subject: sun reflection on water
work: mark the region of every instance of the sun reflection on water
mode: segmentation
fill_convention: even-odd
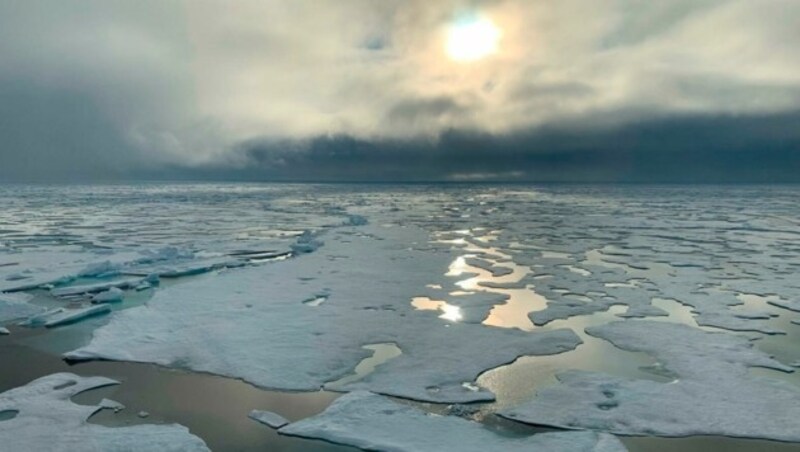
[[[457,306],[451,305],[443,301],[433,300],[427,297],[417,297],[412,300],[412,305],[415,309],[422,310],[429,310],[440,311],[443,313],[438,317],[453,322],[459,322],[464,318],[460,308]]]
[[[465,273],[470,271],[470,266],[466,262],[466,256],[458,256],[449,266],[448,271],[444,276],[460,276]]]

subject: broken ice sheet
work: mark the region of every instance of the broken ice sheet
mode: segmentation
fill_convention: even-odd
[[[97,305],[75,309],[63,309],[58,312],[55,312],[44,320],[44,326],[50,328],[74,323],[90,317],[106,314],[111,312],[111,307],[107,304],[103,303]]]
[[[0,293],[0,325],[15,320],[30,316],[42,312],[43,308],[27,303],[32,297],[25,294],[6,294]]]
[[[141,278],[128,278],[119,280],[102,282],[90,284],[74,285],[55,288],[49,292],[55,297],[66,297],[87,294],[96,294],[108,291],[114,289],[128,289],[134,287],[143,281]]]
[[[49,284],[56,285],[70,282],[79,276],[87,267],[95,264],[101,259],[111,260],[115,265],[135,259],[140,255],[136,252],[126,251],[121,251],[110,257],[93,252],[88,252],[77,247],[62,247],[62,249],[54,250],[28,250],[11,254],[18,263],[16,266],[0,267],[0,291],[13,292],[28,290],[44,286]]]
[[[124,292],[118,288],[114,287],[110,289],[99,293],[92,297],[92,303],[108,303],[121,302],[124,298]]]
[[[748,367],[762,367],[790,373],[793,369],[776,361],[754,347],[747,339],[724,333],[707,332],[682,324],[635,320],[629,320],[588,328],[587,333],[606,340],[625,350],[649,353],[677,376],[675,381],[668,383],[618,378],[598,373],[571,371],[558,375],[561,384],[542,389],[531,401],[500,412],[503,417],[527,423],[566,428],[589,429],[627,435],[650,435],[674,437],[696,435],[715,435],[800,442],[800,391],[793,385],[777,380],[748,375]]]
[[[366,450],[379,450],[403,452],[444,451],[452,450],[465,451],[496,451],[598,452],[623,452],[627,450],[619,440],[610,435],[591,432],[561,432],[512,437],[496,434],[479,424],[456,417],[428,414],[413,407],[395,402],[385,397],[363,391],[357,391],[342,396],[322,413],[316,416],[293,423],[281,428],[279,434],[325,440],[330,442],[354,446]]]
[[[116,413],[121,411],[126,408],[124,405],[118,402],[108,399],[104,398],[100,401],[99,406],[104,409],[108,409],[112,410]]]
[[[549,321],[601,311],[627,316],[664,316],[654,298],[672,299],[693,307],[685,322],[742,330],[787,331],[794,338],[799,327],[794,312],[784,312],[780,322],[754,317],[731,296],[712,296],[699,290],[719,286],[733,293],[756,293],[785,300],[799,300],[797,232],[797,190],[781,188],[758,194],[760,202],[754,204],[749,189],[615,188],[461,188],[457,190],[397,188],[246,187],[207,185],[182,187],[102,189],[101,200],[79,191],[69,214],[78,222],[98,229],[69,230],[86,242],[106,246],[109,250],[87,253],[74,247],[62,254],[42,245],[44,237],[10,238],[26,245],[0,257],[0,263],[18,264],[0,268],[0,284],[42,280],[34,270],[47,270],[45,259],[53,259],[68,273],[109,274],[113,267],[89,264],[109,260],[131,245],[153,249],[176,246],[172,257],[165,251],[160,262],[142,263],[140,271],[157,268],[191,270],[192,259],[224,259],[240,251],[286,250],[304,230],[318,231],[347,221],[341,206],[357,204],[372,225],[399,224],[434,230],[463,230],[461,245],[474,249],[479,222],[500,230],[490,244],[533,273],[529,278],[513,283],[486,282],[485,287],[533,287],[550,302],[531,317],[546,328],[557,327]],[[358,287],[365,278],[376,278],[355,303],[346,297],[357,290],[334,286],[338,293],[316,307],[301,304],[330,285],[309,279],[306,285],[278,281],[284,266],[245,271],[247,275],[214,280],[228,286],[214,290],[211,281],[195,289],[169,289],[140,318],[148,331],[140,334],[135,321],[118,322],[118,349],[106,352],[120,359],[161,360],[176,367],[207,367],[217,371],[258,373],[258,365],[238,366],[244,361],[276,358],[275,367],[300,366],[299,375],[313,375],[297,386],[311,386],[350,374],[370,352],[361,346],[407,338],[413,331],[397,335],[398,326],[381,331],[372,324],[422,320],[420,327],[458,329],[443,345],[461,349],[487,338],[462,324],[482,316],[483,305],[475,305],[473,314],[460,307],[461,320],[450,322],[435,318],[440,312],[409,312],[400,305],[417,296],[466,306],[468,299],[453,301],[422,289],[409,294],[390,283],[387,292],[379,289],[383,279],[402,279],[404,263],[393,265],[396,275],[356,271],[367,259],[353,257],[357,253],[383,252],[388,243],[367,251],[351,251],[339,245],[335,270],[311,257],[337,242],[336,231],[321,235],[323,247],[298,259],[309,263],[301,272],[297,263],[289,266],[288,277],[335,279],[341,277]],[[11,224],[41,226],[66,214],[62,207],[52,206],[53,191],[34,200],[47,209],[24,207],[0,212]],[[241,332],[262,329],[275,311],[303,332],[281,340],[276,335]],[[204,350],[192,350],[191,340],[210,350],[218,347],[238,365],[227,371],[223,358],[206,358]],[[341,329],[364,328],[363,337],[343,338],[346,334],[320,324],[334,321]],[[437,344],[441,333],[425,332],[424,336],[408,351],[423,350],[423,342]],[[186,244],[219,252],[215,255],[193,255],[178,249]],[[199,292],[213,290],[197,309],[209,311],[201,316],[190,305]],[[388,370],[381,366],[364,386],[376,388]],[[265,244],[260,240],[278,230],[292,238]],[[240,289],[265,274],[270,284],[255,285],[261,292]],[[438,379],[470,381],[471,370],[449,378],[440,368]],[[197,328],[183,338],[167,330],[172,322],[175,328]],[[124,220],[107,229],[105,211],[110,211]],[[292,375],[264,375],[262,382],[290,381]],[[424,389],[439,398],[448,392],[439,383]],[[433,279],[423,284],[450,288],[449,281]],[[306,313],[279,306],[285,301],[306,308]],[[779,356],[787,363],[798,360],[794,352]],[[490,348],[476,347],[474,355],[494,353]],[[130,331],[135,343],[128,346],[121,338]],[[351,242],[362,243],[355,235],[367,231],[352,229]],[[473,356],[459,351],[457,359],[469,362]],[[181,296],[181,302],[170,303],[166,294]],[[208,328],[190,325],[194,319],[208,323]],[[281,357],[278,348],[285,354],[300,353],[296,359]],[[427,260],[428,253],[418,253],[418,265]],[[289,197],[274,196],[273,191],[292,192]],[[431,379],[427,377],[411,386],[422,387]],[[441,349],[425,359],[446,356]],[[159,337],[149,346],[147,333]],[[783,341],[785,337],[771,336],[768,341]],[[626,310],[614,311],[613,305],[624,305]],[[346,347],[334,357],[330,350]],[[243,334],[240,343],[229,337]],[[248,320],[242,310],[257,316]],[[376,312],[362,316],[360,309]],[[304,356],[316,364],[303,364]],[[491,334],[492,343],[503,342]],[[102,338],[90,347],[101,347]],[[275,348],[269,353],[256,348]],[[62,191],[69,199],[72,189]]]
[[[428,244],[429,234],[416,228],[383,227],[370,225],[357,228],[344,227],[327,233],[323,248],[287,261],[213,276],[160,291],[146,305],[114,313],[109,323],[96,331],[90,344],[65,355],[72,360],[103,359],[147,362],[240,378],[261,387],[292,390],[316,390],[353,372],[358,363],[372,353],[362,345],[393,342],[404,352],[362,379],[347,386],[343,390],[361,389],[419,400],[454,403],[493,400],[493,395],[486,390],[470,391],[461,386],[464,381],[473,381],[484,371],[513,361],[520,356],[554,354],[572,350],[582,341],[569,329],[530,333],[459,323],[448,323],[424,311],[416,311],[409,301],[426,290],[425,285],[447,282],[442,274],[454,255],[446,250],[413,248],[413,243]],[[301,303],[322,293],[330,294],[324,303],[312,308]]]
[[[40,378],[26,385],[0,394],[0,413],[14,413],[10,419],[0,418],[0,449],[12,451],[46,451],[126,452],[137,450],[178,452],[209,451],[204,442],[199,438],[191,434],[187,428],[176,424],[166,425],[142,425],[114,428],[88,423],[87,419],[98,410],[102,409],[107,405],[89,406],[79,405],[69,401],[72,396],[88,390],[116,384],[116,381],[101,377],[83,377],[68,373],[59,373]]]

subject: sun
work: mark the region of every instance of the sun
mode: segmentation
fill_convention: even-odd
[[[470,62],[482,59],[497,52],[502,34],[500,29],[490,20],[484,17],[474,17],[459,21],[449,27],[446,42],[446,53],[452,60],[463,62]]]

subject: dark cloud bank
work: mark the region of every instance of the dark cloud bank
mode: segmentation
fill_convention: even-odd
[[[429,181],[568,182],[763,183],[800,181],[800,112],[779,115],[723,117],[685,117],[651,121],[619,128],[599,130],[538,129],[533,131],[499,136],[458,131],[445,132],[438,140],[382,140],[372,141],[343,136],[320,137],[306,142],[251,142],[240,144],[234,153],[236,163],[222,163],[194,169],[172,168],[168,171],[139,174],[159,178],[171,177],[206,180],[416,182]]]
[[[169,164],[152,157],[158,151],[131,147],[123,134],[91,96],[80,90],[53,89],[30,82],[0,86],[0,182],[66,182],[136,180],[195,180],[353,182],[418,182],[439,181],[484,182],[600,182],[747,183],[800,182],[800,111],[769,115],[700,116],[689,115],[629,122],[619,126],[592,126],[592,119],[579,124],[538,127],[522,132],[497,135],[459,130],[446,131],[434,139],[360,139],[345,135],[324,136],[302,140],[264,138],[241,143],[205,164]]]
[[[0,155],[3,161],[0,177],[8,181],[153,180],[201,180],[343,182],[546,182],[793,183],[800,182],[800,112],[779,115],[716,117],[680,117],[650,121],[616,128],[593,129],[541,128],[525,132],[502,135],[456,131],[445,132],[437,139],[397,140],[364,140],[342,135],[299,141],[254,140],[239,144],[221,160],[199,166],[150,166],[144,156],[126,145],[91,107],[72,105],[79,100],[66,95],[59,107],[46,115],[16,114],[13,121],[0,123],[0,133],[6,139]],[[15,147],[25,147],[26,153],[12,152]],[[31,123],[41,123],[39,128],[31,127]]]

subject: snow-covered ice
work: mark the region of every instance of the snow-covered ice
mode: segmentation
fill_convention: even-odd
[[[106,304],[99,304],[97,305],[74,309],[63,309],[48,316],[44,321],[44,326],[48,327],[48,328],[60,326],[72,323],[91,317],[104,314],[111,312],[111,307]]]
[[[0,293],[0,325],[16,320],[30,316],[43,311],[43,309],[37,306],[28,303],[31,297],[24,294],[4,294]]]
[[[628,435],[686,436],[695,435],[716,435],[800,442],[800,391],[794,385],[774,379],[749,376],[748,367],[763,367],[788,373],[794,370],[756,349],[747,339],[723,333],[705,332],[686,325],[662,322],[631,320],[587,328],[587,333],[606,340],[625,350],[645,352],[653,356],[668,370],[676,375],[676,380],[668,383],[625,379],[597,373],[570,371],[558,375],[561,384],[541,390],[533,400],[502,412],[503,417],[527,423],[565,428],[588,429]]]
[[[520,356],[556,354],[574,349],[581,341],[570,329],[530,333],[441,320],[430,312],[414,310],[410,299],[426,293],[428,284],[445,282],[444,274],[453,257],[449,250],[430,248],[427,234],[418,228],[368,226],[344,227],[327,233],[324,246],[316,251],[282,263],[210,276],[203,280],[162,290],[146,305],[115,313],[108,325],[97,330],[90,344],[66,355],[71,360],[102,359],[149,362],[240,378],[262,387],[295,390],[315,390],[350,373],[369,352],[361,347],[366,344],[394,342],[404,354],[382,365],[366,377],[343,388],[347,390],[362,389],[418,400],[448,402],[492,401],[493,395],[485,390],[469,391],[461,383],[475,380],[484,371],[513,361]],[[302,303],[320,293],[329,294],[325,302],[312,309]]]
[[[800,359],[796,346],[800,259],[796,187],[442,187],[305,186],[257,184],[155,185],[120,187],[1,187],[0,291],[27,291],[37,296],[8,302],[6,293],[0,293],[0,324],[25,319],[38,326],[113,287],[124,289],[131,302],[119,304],[87,345],[67,355],[71,358],[140,361],[240,378],[262,387],[292,390],[362,390],[426,401],[454,403],[492,400],[493,394],[475,384],[477,376],[498,366],[537,362],[572,362],[576,368],[592,368],[574,360],[598,342],[636,365],[654,358],[662,378],[657,382],[628,380],[622,374],[645,379],[648,372],[624,368],[616,376],[561,370],[562,384],[540,391],[535,399],[523,390],[500,403],[508,416],[520,420],[646,435],[722,434],[796,441],[794,427],[774,414],[796,400],[796,388],[764,377],[773,371],[748,372],[749,367],[763,365],[784,372]],[[398,353],[366,373],[355,371],[372,356],[374,344],[393,344]],[[584,321],[607,322],[616,316],[622,323],[589,328],[586,336]],[[157,275],[186,278],[159,287]],[[85,322],[74,333],[87,335],[95,322]],[[582,336],[589,346],[573,353]],[[777,355],[773,360],[756,350],[760,347]],[[762,297],[756,302],[743,300],[744,295]],[[497,409],[479,404],[483,413]],[[53,206],[55,195],[65,202]],[[618,350],[601,339],[632,352]]]
[[[97,411],[103,409],[103,405],[93,406],[78,405],[69,400],[72,396],[91,389],[118,384],[115,380],[102,377],[82,377],[68,373],[59,373],[40,378],[26,385],[0,394],[0,412],[16,412],[13,418],[0,421],[0,449],[12,451],[95,451],[100,452],[161,451],[184,452],[209,450],[201,439],[191,434],[187,428],[179,425],[140,425],[114,428],[88,423],[88,418]]]
[[[420,452],[453,450],[482,452],[491,451],[604,452],[623,452],[627,450],[619,440],[610,435],[590,432],[570,432],[546,433],[529,436],[506,436],[495,433],[477,423],[450,416],[433,415],[378,395],[363,391],[355,391],[341,397],[321,414],[280,428],[279,433],[286,435],[325,440],[330,442],[354,446],[364,450],[375,450],[399,452]]]
[[[330,199],[298,204],[291,198],[304,196],[304,190],[294,186],[279,187],[216,185],[156,185],[130,186],[0,186],[0,202],[3,206],[0,218],[4,225],[0,233],[0,292],[23,291],[51,285],[60,286],[81,278],[102,278],[125,274],[145,275],[155,273],[170,277],[195,274],[224,267],[243,265],[249,261],[248,255],[234,253],[251,250],[269,250],[274,256],[289,252],[296,236],[302,232],[340,224],[344,215]],[[54,203],[53,199],[62,199],[63,203]]]

